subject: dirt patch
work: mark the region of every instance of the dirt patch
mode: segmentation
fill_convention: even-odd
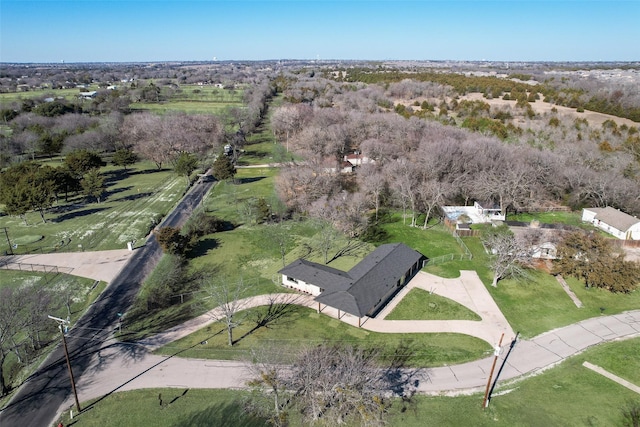
[[[640,263],[640,247],[623,247],[623,249],[626,255],[625,258],[626,260]]]
[[[619,126],[625,124],[628,126],[638,126],[639,124],[631,120],[614,116],[586,110],[581,113],[576,111],[576,109],[552,104],[541,100],[536,100],[535,102],[529,103],[536,114],[550,114],[552,109],[556,108],[558,116],[563,117],[567,117],[571,119],[580,118],[585,118],[591,126],[600,126],[607,120],[612,120]],[[471,93],[460,97],[460,99],[473,100],[480,100],[486,102],[492,107],[506,107],[515,108],[516,101],[504,100],[500,98],[490,99],[484,98],[482,93]]]

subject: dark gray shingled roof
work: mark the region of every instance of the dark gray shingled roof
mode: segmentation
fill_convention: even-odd
[[[604,208],[588,208],[588,210],[596,213],[595,219],[599,220],[623,232],[627,231],[634,225],[640,222],[640,219],[634,217],[612,207],[606,207]]]
[[[321,264],[316,263],[302,259],[299,259],[284,267],[278,273],[313,284],[327,290],[343,290],[348,288],[352,284],[353,280],[346,272]]]
[[[422,254],[401,243],[381,245],[350,270],[346,273],[324,265],[302,260],[295,261],[278,272],[280,273],[316,285],[324,289],[322,293],[315,300],[359,317],[366,315],[384,297],[391,291],[406,272],[417,262],[426,258]]]

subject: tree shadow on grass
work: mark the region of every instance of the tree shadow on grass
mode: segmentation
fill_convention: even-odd
[[[101,173],[103,174],[104,180],[105,185],[110,185],[116,182],[120,181],[128,176],[128,172],[123,169],[119,169],[121,170],[113,170]]]
[[[152,169],[134,170],[130,170],[128,173],[129,176],[136,175],[142,175],[156,173],[165,171],[170,170],[166,168],[156,169],[158,168],[154,168]]]
[[[200,411],[193,413],[173,426],[207,427],[211,426],[222,427],[264,427],[269,425],[264,418],[257,417],[247,412],[241,402],[237,401],[226,403],[218,403],[210,406]]]
[[[150,192],[146,192],[142,193],[139,193],[126,196],[116,199],[111,200],[114,202],[127,201],[132,201],[148,197],[152,195],[154,193]]]
[[[208,251],[215,249],[219,246],[219,240],[215,238],[208,237],[200,240],[197,244],[189,253],[189,258],[195,258],[206,255]]]
[[[270,301],[266,308],[255,310],[251,319],[256,325],[243,335],[234,341],[234,345],[261,328],[265,328],[269,329],[277,326],[282,327],[293,322],[300,317],[300,312],[297,303],[300,295],[292,294],[287,295],[277,295],[270,297]]]
[[[256,182],[266,178],[267,177],[261,176],[259,177],[250,177],[237,179],[236,182],[239,184],[246,184]]]
[[[71,212],[61,215],[56,218],[52,219],[52,222],[58,223],[67,220],[87,216],[108,209],[107,207],[96,207],[98,208],[93,208],[77,211]]]
[[[103,199],[105,199],[105,200],[109,197],[116,194],[131,190],[134,187],[130,186],[127,186],[129,187],[118,187],[108,191],[104,191],[103,195]]]

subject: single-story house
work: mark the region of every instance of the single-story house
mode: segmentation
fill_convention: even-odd
[[[324,166],[322,171],[326,174],[334,174],[338,172],[342,174],[351,174],[354,170],[354,166],[350,162],[344,161],[340,162],[340,169],[338,170],[335,165],[336,164],[329,159],[323,163]]]
[[[640,219],[637,218],[612,207],[607,207],[603,208],[583,208],[582,221],[588,222],[621,240],[640,240]]]
[[[82,99],[90,99],[94,98],[97,94],[97,91],[89,91],[87,92],[80,92],[79,94],[79,98]]]
[[[506,220],[506,216],[502,214],[502,211],[499,205],[493,202],[482,202],[474,201],[474,207],[479,215],[486,218],[488,222],[495,220],[502,221]]]
[[[363,164],[374,163],[376,162],[374,160],[367,157],[356,151],[352,154],[345,155],[344,158],[344,162],[348,162],[354,166],[359,166]]]
[[[474,201],[473,206],[444,206],[441,208],[447,220],[456,224],[456,229],[461,229],[460,224],[464,224],[469,223],[473,224],[484,223],[488,223],[494,221],[504,221],[507,217],[502,214],[500,208],[496,204],[489,202],[482,202]],[[465,218],[463,221],[460,217]]]
[[[358,317],[360,326],[362,317],[373,317],[424,265],[426,261],[425,256],[401,243],[381,245],[347,272],[324,265],[301,259],[296,260],[279,271],[282,276],[282,285],[315,296],[319,311],[322,304],[337,309],[339,318],[341,312]]]
[[[533,222],[527,226],[513,226],[509,224],[509,228],[514,234],[518,238],[528,243],[527,253],[530,258],[537,259],[543,259],[552,260],[557,258],[557,252],[558,244],[561,239],[562,235],[565,231],[561,229],[547,228],[541,228],[537,222]]]

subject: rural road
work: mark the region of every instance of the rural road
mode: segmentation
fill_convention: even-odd
[[[154,237],[150,235],[144,246],[137,249],[119,273],[81,319],[73,327],[69,332],[67,341],[74,374],[77,378],[81,378],[106,341],[110,339],[118,321],[118,313],[126,311],[133,302],[146,275],[160,259],[161,251]],[[60,406],[70,394],[70,384],[62,347],[58,346],[23,384],[7,405],[0,412],[0,427],[26,426],[43,427],[51,425]],[[161,223],[165,226],[177,226],[183,224],[213,184],[213,181],[194,185],[173,210]]]

